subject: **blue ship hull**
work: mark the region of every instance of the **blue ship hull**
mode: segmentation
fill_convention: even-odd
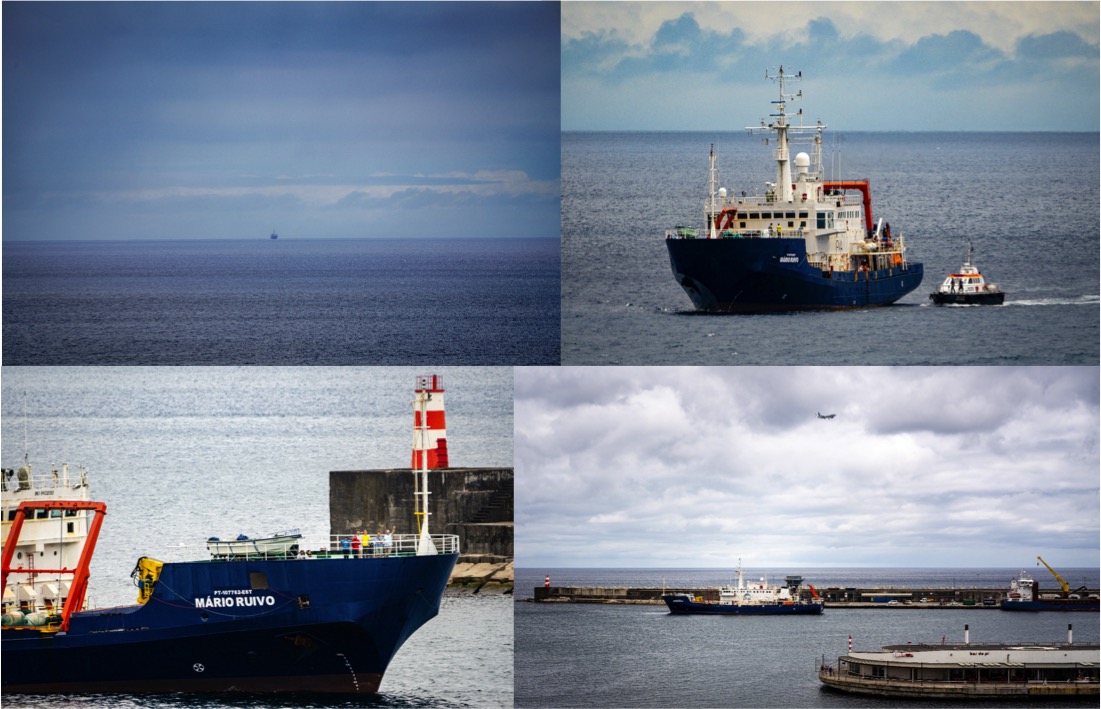
[[[352,693],[376,692],[389,663],[408,636],[438,613],[441,598],[458,554],[394,556],[382,558],[323,558],[165,563],[150,600],[144,605],[81,612],[72,615],[69,632],[43,633],[33,629],[4,631],[2,687],[4,692],[269,692],[282,691]]]
[[[821,614],[825,605],[821,602],[766,605],[746,605],[722,604],[711,602],[695,602],[688,596],[683,594],[663,595],[662,597],[672,614],[749,615],[808,615]]]
[[[720,239],[666,239],[673,274],[698,310],[718,312],[758,312],[861,308],[891,304],[917,288],[923,278],[923,264],[905,263],[892,268],[849,273],[823,271],[807,262],[805,241],[801,238],[724,238]]]
[[[1101,608],[1098,599],[1057,599],[1026,601],[1011,601],[1004,599],[1000,603],[1000,609],[1010,611],[1024,611],[1028,612],[1051,611],[1074,612],[1098,612]]]

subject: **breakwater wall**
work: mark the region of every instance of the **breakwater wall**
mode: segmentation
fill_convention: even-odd
[[[1005,588],[836,588],[816,589],[817,593],[830,607],[881,608],[996,608],[1007,592]],[[544,586],[535,588],[532,602],[614,603],[625,604],[662,604],[661,596],[665,593],[677,592],[706,597],[708,589],[620,587],[590,587]],[[811,599],[811,591],[804,587],[798,595],[803,599]],[[1098,595],[1095,589],[1086,592],[1090,595]]]
[[[454,468],[428,471],[430,526],[432,533],[455,534],[459,536],[462,563],[473,564],[508,565],[510,576],[513,553],[513,468]],[[389,528],[395,533],[416,533],[413,470],[405,468],[349,471],[333,471],[329,473],[329,492],[330,534],[349,534],[364,528],[372,533],[381,528]]]
[[[449,580],[449,584],[452,588],[475,593],[495,593],[511,595],[514,585],[514,576],[513,561],[506,562],[461,562],[457,564]]]

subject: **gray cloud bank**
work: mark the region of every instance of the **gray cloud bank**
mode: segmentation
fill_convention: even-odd
[[[756,566],[1026,566],[1038,553],[1068,566],[1096,566],[1099,535],[1098,368],[518,368],[515,379],[518,565],[525,566],[598,567],[730,567],[738,556]],[[835,420],[818,420],[816,412],[838,414]]]
[[[851,130],[1097,130],[1099,86],[1098,3],[895,3],[791,3],[566,3],[563,9],[564,34],[562,44],[563,128],[569,130],[740,130],[747,102],[752,120],[766,107],[773,87],[761,79],[764,69],[782,64],[804,71],[815,102],[807,108]]]

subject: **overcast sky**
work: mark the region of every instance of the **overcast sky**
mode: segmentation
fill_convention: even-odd
[[[568,367],[515,370],[516,557],[520,567],[733,567],[740,556],[748,566],[1030,567],[1038,554],[1057,567],[1097,567],[1099,532],[1099,371],[1096,367],[778,368]],[[833,420],[818,419],[818,413],[837,415]]]
[[[1099,125],[1099,2],[892,2],[566,2],[562,8],[562,121],[564,130],[740,130],[767,115],[777,90],[764,77],[765,68],[780,66],[803,72],[804,112],[840,130],[951,130],[1098,131]]]
[[[559,12],[558,3],[3,3],[3,239],[114,238],[265,238],[274,227],[283,238],[328,237],[557,236],[559,219]]]

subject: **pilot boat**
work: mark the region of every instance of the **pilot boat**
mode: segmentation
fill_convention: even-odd
[[[786,75],[782,66],[776,76],[765,75],[780,85],[771,123],[745,129],[752,134],[771,133],[777,166],[775,182],[766,183],[764,193],[738,196],[717,185],[715,150],[711,146],[709,192],[704,206],[704,229],[681,225],[666,231],[665,240],[673,274],[698,310],[716,312],[757,312],[857,308],[892,304],[920,286],[924,265],[907,259],[905,239],[882,220],[874,221],[868,180],[825,180],[822,162],[822,135],[825,125],[803,126],[801,109],[798,113],[799,125],[790,124],[786,104],[802,97],[802,92],[788,93],[787,82],[802,79],[802,73]],[[812,153],[800,152],[792,158],[790,142],[810,142]],[[854,191],[862,194],[859,200],[849,197]]]
[[[939,287],[929,295],[934,304],[984,305],[989,304],[1000,304],[1004,302],[1005,295],[996,284],[988,283],[972,261],[973,246],[969,240],[966,258],[960,270],[949,275]]]

